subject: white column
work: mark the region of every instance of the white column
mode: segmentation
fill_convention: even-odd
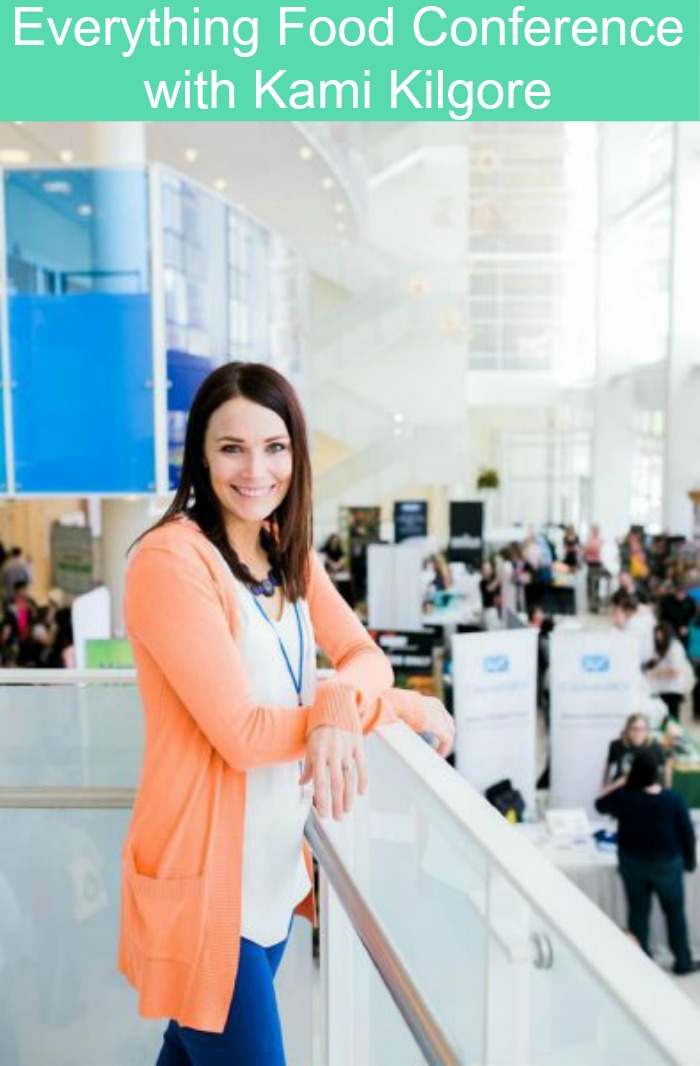
[[[605,543],[607,562],[616,539],[628,529],[631,519],[632,473],[635,450],[635,415],[636,411],[633,376],[629,374],[610,379],[601,375],[596,386],[594,414],[592,497],[591,520],[600,526]]]
[[[136,539],[155,523],[165,510],[165,504],[154,499],[141,498],[131,499],[110,499],[102,500],[102,529],[101,550],[102,580],[111,593],[112,627],[115,636],[124,636],[123,613],[122,609],[125,573],[128,562],[128,551]]]
[[[667,532],[689,536],[692,532],[692,505],[687,492],[700,488],[700,301],[698,290],[700,267],[700,132],[695,124],[683,123],[676,126],[676,143],[672,206],[673,212],[670,337],[666,385],[663,522]]]
[[[88,124],[88,137],[89,153],[91,162],[104,166],[114,165],[119,166],[145,164],[146,158],[145,124],[141,122],[95,122]]]

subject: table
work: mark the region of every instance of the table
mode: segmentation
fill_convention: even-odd
[[[623,883],[617,871],[617,852],[600,850],[592,837],[577,839],[571,838],[553,839],[544,823],[526,823],[516,827],[547,858],[623,930],[627,926],[627,907]],[[685,875],[685,903],[691,946],[695,957],[700,957],[700,871],[696,869],[693,873]],[[668,964],[672,959],[667,940],[665,922],[657,899],[653,900],[650,929],[650,945],[658,960]],[[592,826],[593,831],[603,826],[610,828],[611,823],[601,823]]]

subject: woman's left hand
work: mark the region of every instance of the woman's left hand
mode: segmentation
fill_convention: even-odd
[[[423,697],[421,710],[424,716],[424,723],[421,728],[421,733],[426,734],[435,739],[434,747],[439,756],[446,757],[454,750],[455,732],[455,724],[453,716],[448,712],[440,701],[434,697]]]

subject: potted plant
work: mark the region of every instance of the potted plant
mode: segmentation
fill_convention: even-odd
[[[498,471],[493,468],[482,468],[477,476],[476,487],[478,491],[496,491],[500,486],[500,477]]]

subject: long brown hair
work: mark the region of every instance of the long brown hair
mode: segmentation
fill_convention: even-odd
[[[308,564],[312,541],[311,472],[306,423],[299,400],[291,384],[273,368],[260,363],[230,362],[213,371],[200,386],[189,413],[181,473],[175,496],[166,513],[152,528],[156,529],[186,515],[195,521],[206,536],[220,551],[235,576],[247,585],[253,584],[253,578],[228,541],[223,512],[211,486],[209,473],[204,464],[204,439],[211,416],[223,404],[232,399],[241,397],[275,412],[283,421],[290,436],[292,455],[292,476],[288,492],[263,529],[261,540],[274,566],[283,579],[285,594],[292,601],[305,597],[308,583]]]

